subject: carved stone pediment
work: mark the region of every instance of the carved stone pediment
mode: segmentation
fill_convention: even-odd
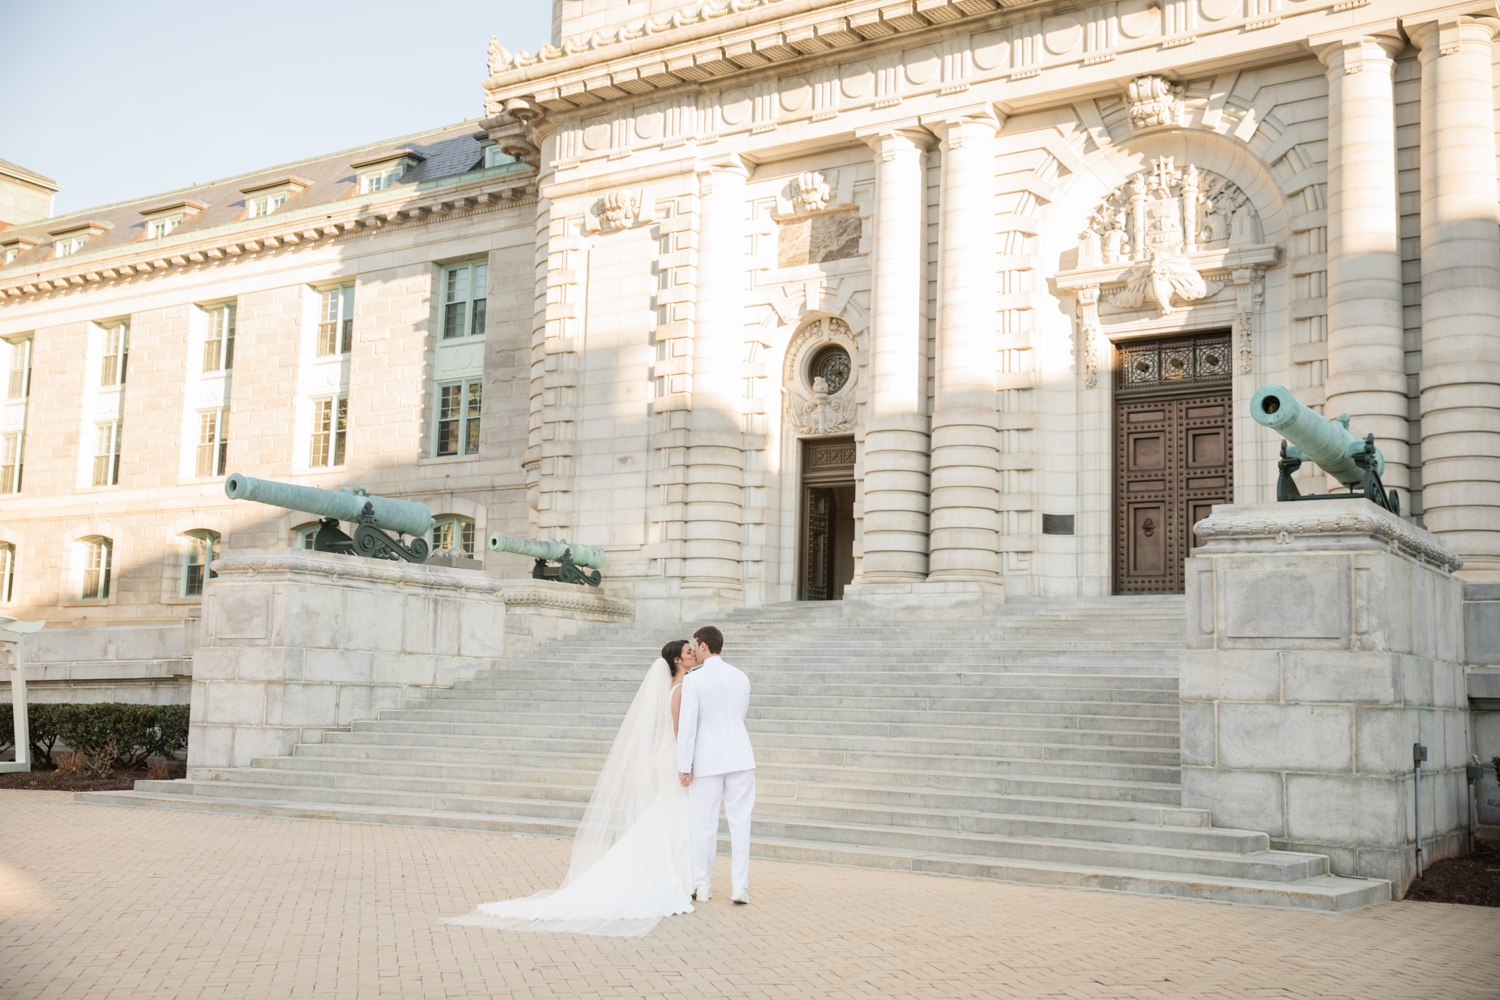
[[[857,411],[855,388],[857,370],[854,365],[856,340],[848,325],[841,319],[830,317],[813,320],[796,333],[788,344],[783,372],[787,419],[798,434],[825,434],[846,433],[854,430]]]

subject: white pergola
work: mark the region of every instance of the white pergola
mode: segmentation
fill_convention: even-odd
[[[26,621],[0,616],[0,653],[8,663],[10,677],[13,707],[15,752],[15,762],[0,762],[0,772],[29,772],[31,768],[23,648],[24,637],[41,629],[45,623]]]

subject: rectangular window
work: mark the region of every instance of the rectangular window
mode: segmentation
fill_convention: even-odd
[[[125,384],[128,353],[129,323],[119,322],[102,327],[104,334],[104,353],[101,369],[100,385],[104,387]]]
[[[485,154],[485,167],[490,168],[518,162],[516,157],[503,152],[497,144],[486,147]]]
[[[437,456],[467,455],[479,453],[482,382],[476,378],[462,382],[440,385],[438,393],[437,440],[435,452]]]
[[[215,578],[217,574],[209,569],[210,564],[216,557],[219,536],[215,532],[203,531],[187,535],[184,556],[181,597],[202,596],[206,579]]]
[[[322,357],[350,352],[352,343],[353,301],[354,285],[345,285],[323,291],[316,351],[317,356]]]
[[[389,189],[405,172],[405,162],[362,174],[360,180],[362,193],[371,193]]]
[[[23,399],[29,397],[29,383],[32,342],[30,337],[9,342],[10,352],[10,363],[7,393],[7,399],[12,400]]]
[[[474,558],[475,523],[470,519],[459,517],[444,517],[436,520],[433,530],[432,551],[457,551],[470,558]]]
[[[196,456],[195,475],[200,478],[224,476],[227,462],[227,438],[228,408],[200,412],[200,430]]]
[[[111,540],[104,538],[91,538],[84,543],[84,572],[79,597],[84,600],[96,599],[100,600],[107,599],[109,594],[112,547]]]
[[[278,193],[262,195],[246,199],[247,211],[247,218],[255,218],[271,214],[284,204],[288,200],[289,192],[283,191]]]
[[[13,598],[14,575],[15,565],[15,547],[8,543],[0,543],[0,603],[10,603]]]
[[[344,464],[347,423],[347,396],[341,396],[314,400],[312,431],[309,466],[316,468],[340,466]]]
[[[19,431],[0,436],[0,494],[19,493],[21,489],[23,465],[23,434]]]
[[[118,481],[122,420],[96,424],[96,444],[92,474],[92,486],[116,485]]]
[[[209,372],[232,369],[235,328],[235,304],[207,307],[204,311],[208,320],[208,324],[202,360],[202,371]]]
[[[487,286],[487,262],[472,262],[445,268],[443,282],[443,339],[471,336],[482,336],[485,331],[485,321]]]
[[[60,239],[55,242],[55,257],[60,258],[73,255],[80,251],[88,241],[89,236],[77,236]]]
[[[155,239],[163,237],[169,234],[179,226],[183,220],[182,214],[149,221],[147,225],[147,239]]]

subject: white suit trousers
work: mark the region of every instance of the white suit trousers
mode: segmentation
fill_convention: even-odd
[[[717,848],[720,805],[722,799],[730,835],[732,889],[748,888],[749,852],[751,817],[755,796],[755,769],[750,769],[715,775],[695,776],[688,788],[689,796],[693,888],[709,885]]]

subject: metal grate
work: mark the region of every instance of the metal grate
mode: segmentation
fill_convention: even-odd
[[[1232,374],[1231,338],[1226,334],[1221,336],[1203,336],[1136,343],[1128,342],[1117,345],[1116,384],[1117,391],[1157,390],[1182,385],[1205,385],[1230,382]]]

